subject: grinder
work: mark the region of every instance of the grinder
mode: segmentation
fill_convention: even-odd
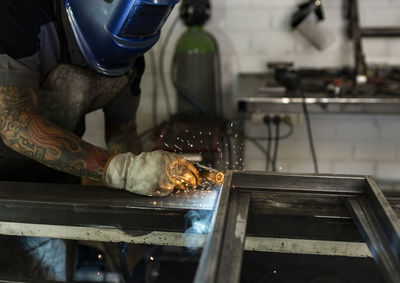
[[[201,185],[206,184],[212,184],[219,185],[223,183],[224,178],[224,174],[221,172],[212,168],[202,165],[198,163],[194,163],[194,165],[198,171],[199,174],[202,180]]]

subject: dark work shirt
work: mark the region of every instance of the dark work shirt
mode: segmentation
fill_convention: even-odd
[[[62,9],[63,0],[0,0],[0,85],[15,85],[23,87],[30,87],[38,89],[41,83],[44,79],[60,62],[76,64],[82,66],[86,64],[81,54],[74,38],[65,13],[65,9]]]

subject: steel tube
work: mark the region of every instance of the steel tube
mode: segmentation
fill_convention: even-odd
[[[398,27],[363,27],[365,28],[361,28],[360,32],[362,37],[400,37],[400,28]]]
[[[218,199],[217,205],[212,218],[211,225],[212,228],[208,235],[206,243],[201,256],[199,265],[194,280],[195,283],[203,283],[207,282],[211,283],[215,282],[216,278],[219,261],[219,256],[221,252],[225,230],[229,205],[231,191],[232,171],[228,171],[225,176],[225,180]]]
[[[228,217],[228,221],[224,238],[222,251],[219,262],[217,279],[216,282],[225,283],[225,282],[240,283],[241,266],[246,235],[247,220],[250,202],[250,193],[241,193],[236,190],[233,194]]]
[[[104,227],[131,230],[129,229],[148,231],[175,231],[180,232],[184,230],[184,216],[190,209],[203,210],[213,210],[218,191],[201,191],[177,192],[165,198],[155,198],[143,197],[130,193],[99,187],[88,187],[77,185],[67,185],[5,182],[0,182],[0,221],[42,224],[74,226]]]
[[[365,197],[360,197],[358,198],[348,198],[345,202],[353,217],[355,223],[370,249],[371,253],[378,265],[381,269],[388,282],[400,282],[400,263],[392,249],[391,244],[383,228],[384,225],[376,215],[371,206]]]
[[[313,193],[323,194],[344,195],[349,194],[351,195],[363,193],[366,185],[365,177],[360,176],[340,175],[319,175],[315,174],[311,175],[290,174],[263,172],[241,171],[239,172],[235,172],[232,179],[232,186],[237,189],[250,190],[253,192],[258,191],[266,191],[270,192],[274,191],[283,192],[283,191],[290,192]]]
[[[379,189],[375,182],[372,178],[368,176],[367,181],[369,185],[367,188],[366,195],[374,211],[379,218],[379,220],[390,243],[393,251],[398,260],[400,261],[400,223],[398,222],[398,218],[387,200]]]

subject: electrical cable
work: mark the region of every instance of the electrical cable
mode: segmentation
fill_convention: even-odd
[[[165,39],[162,44],[161,47],[159,59],[159,74],[163,92],[166,104],[166,106],[168,117],[170,117],[172,112],[171,108],[171,103],[169,97],[169,93],[167,88],[167,84],[164,69],[164,65],[166,49],[170,40],[171,36],[177,25],[179,21],[180,17],[176,16],[168,30],[165,36]]]
[[[266,155],[267,153],[267,152],[263,146],[256,140],[250,137],[245,137],[243,138],[249,141],[255,145],[260,151]]]
[[[275,133],[275,137],[274,152],[272,162],[272,171],[276,172],[276,165],[278,153],[279,148],[279,144],[280,138],[279,139],[280,133],[280,127],[281,119],[279,116],[275,116],[273,119],[273,123],[275,124],[275,128],[276,132]]]
[[[180,96],[183,98],[193,106],[197,108],[199,110],[204,113],[208,113],[209,112],[208,108],[207,108],[199,102],[194,98],[192,96],[188,95],[178,88],[178,85],[175,81],[173,82],[179,96]]]
[[[265,116],[263,120],[267,127],[268,135],[267,143],[266,160],[266,171],[270,171],[269,170],[271,159],[271,154],[272,136],[271,120],[270,116]]]
[[[218,99],[217,103],[217,113],[220,117],[224,115],[223,101],[222,84],[222,80],[221,76],[222,76],[221,68],[220,55],[220,51],[218,43],[216,39],[212,36],[210,36],[213,42],[216,49],[216,68],[217,68],[215,76],[216,83],[216,87],[217,99]]]
[[[282,121],[289,127],[289,131],[285,134],[279,137],[280,140],[286,139],[290,137],[293,133],[294,128],[293,124],[284,120]],[[246,136],[246,138],[251,138],[253,139],[263,141],[261,140],[266,140],[270,139],[270,136],[262,137],[252,137]],[[277,137],[273,136],[271,137],[274,139]]]
[[[158,78],[157,73],[156,62],[154,52],[152,49],[149,53],[150,54],[151,66],[152,73],[153,79],[152,101],[152,108],[153,124],[154,128],[158,123],[157,118],[158,102],[157,104],[158,88]]]
[[[271,147],[272,145],[272,140],[276,140],[276,136],[274,136],[272,134],[267,137],[259,137],[243,136],[243,140],[244,139],[252,143],[258,149],[264,154],[267,156],[267,151],[261,143],[258,142],[261,140],[266,140],[270,139],[271,141]],[[290,129],[289,133],[286,134],[279,137],[280,140],[290,137],[293,132],[293,124],[292,124],[284,119],[283,122],[285,124],[290,127]],[[225,134],[231,137],[234,135],[231,135]],[[271,128],[271,133],[272,131],[272,126]]]
[[[315,173],[319,173],[318,163],[317,160],[315,148],[313,138],[310,120],[306,102],[305,101],[305,97],[303,94],[303,101],[302,106],[303,104],[303,110],[306,122],[306,126],[308,135],[309,144],[313,162],[314,168]]]
[[[285,134],[279,137],[280,140],[286,139],[290,137],[293,133],[293,128],[294,130],[293,124],[292,124],[288,122],[283,121],[285,125],[286,125],[290,128],[289,129],[288,133]],[[249,139],[260,141],[264,141],[269,139],[270,137],[268,136],[255,136],[257,137],[249,136],[244,136],[243,138],[247,139],[251,140]],[[272,140],[273,139],[277,138],[273,135],[271,135]]]
[[[271,157],[271,153],[272,139],[272,129],[271,124],[269,124],[267,125],[269,136],[268,135],[267,150],[267,171],[271,170],[270,169]]]

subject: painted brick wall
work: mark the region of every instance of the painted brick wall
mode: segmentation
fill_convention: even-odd
[[[311,118],[316,150],[320,171],[328,173],[363,174],[372,175],[382,180],[395,181],[400,180],[400,116],[394,115],[369,115],[313,114]],[[305,125],[295,126],[293,136],[280,142],[277,168],[281,171],[294,172],[313,172],[313,166]],[[246,159],[246,169],[261,170],[265,169],[265,160],[259,150],[252,143],[246,143],[247,150]],[[259,135],[266,132],[266,127],[262,125],[247,125],[249,135]],[[286,131],[283,127],[282,132]]]
[[[235,77],[238,72],[264,72],[267,61],[288,60],[294,61],[296,66],[333,66],[352,65],[353,61],[352,43],[344,37],[346,23],[343,18],[342,0],[325,0],[326,24],[335,37],[335,42],[330,48],[322,52],[315,49],[299,33],[290,31],[289,24],[291,15],[301,1],[295,0],[213,0],[213,16],[206,28],[216,36],[221,49],[224,93],[226,108],[232,108]],[[400,116],[368,115],[312,115],[311,120],[315,138],[315,143],[321,171],[329,173],[370,174],[385,180],[400,180]],[[279,167],[281,171],[299,172],[312,172],[312,167],[305,126],[301,125],[295,128],[293,137],[281,142],[279,157]],[[359,0],[361,11],[361,25],[366,26],[400,26],[400,0]],[[400,64],[400,39],[368,39],[363,41],[368,63],[383,64],[383,63]],[[152,92],[153,74],[151,70],[151,56],[147,53],[147,68],[142,84],[143,94],[138,116],[139,132],[152,126]],[[86,139],[104,147],[101,112],[96,112],[88,116],[89,127]],[[265,170],[265,161],[262,155],[249,143],[246,150],[246,169]],[[175,42],[185,28],[179,23],[170,40],[166,55],[166,69],[168,72]],[[160,119],[166,118],[165,101],[158,92],[158,115]],[[249,132],[263,133],[265,128],[248,123],[247,128]],[[166,32],[177,13],[177,8],[167,22],[161,41],[165,39]],[[169,82],[170,99],[175,110],[175,95]],[[153,50],[155,57],[158,59],[160,49],[158,44]]]

